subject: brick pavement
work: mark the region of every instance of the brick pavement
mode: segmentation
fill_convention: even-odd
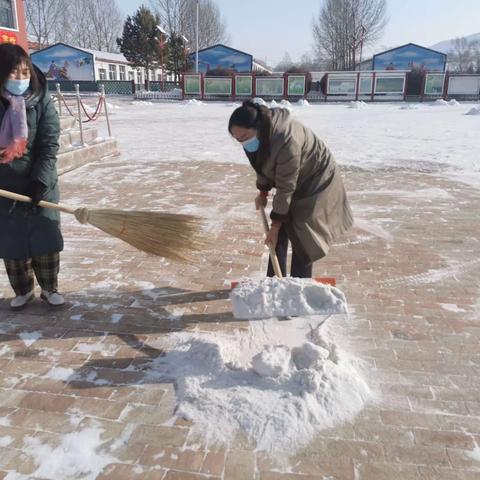
[[[381,392],[380,402],[369,406],[351,422],[324,432],[290,460],[290,472],[281,474],[279,465],[242,438],[224,447],[213,448],[191,443],[188,420],[166,425],[176,404],[173,384],[141,384],[141,366],[164,353],[158,345],[167,332],[197,328],[203,330],[248,328],[245,323],[233,320],[225,288],[229,280],[259,271],[263,251],[261,231],[252,208],[253,178],[247,166],[204,163],[145,163],[138,169],[120,158],[89,165],[62,177],[63,200],[74,204],[179,210],[203,214],[214,220],[210,226],[213,247],[192,267],[147,257],[89,227],[78,225],[72,218],[64,218],[65,251],[62,257],[61,287],[70,304],[61,311],[50,310],[38,300],[22,313],[10,313],[7,300],[0,300],[0,479],[15,471],[31,478],[38,466],[25,447],[30,436],[56,447],[63,436],[95,425],[103,430],[100,440],[115,459],[104,467],[99,479],[225,480],[416,479],[476,479],[480,477],[480,328],[478,191],[434,175],[427,171],[346,169],[346,181],[358,223],[317,266],[315,274],[335,275],[353,310],[347,326],[353,351],[369,365],[371,380]],[[0,296],[11,296],[4,274],[0,278]]]

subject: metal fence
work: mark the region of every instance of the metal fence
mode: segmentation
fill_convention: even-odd
[[[84,93],[97,93],[101,91],[101,86],[103,85],[105,89],[105,93],[109,95],[132,95],[139,91],[147,90],[143,84],[136,84],[131,81],[99,80],[100,81],[48,81],[48,87],[51,92],[57,92],[56,84],[60,84],[61,92],[76,92],[76,85],[79,85],[80,91]],[[168,92],[180,87],[180,83],[166,81],[162,82],[158,81],[152,81],[148,83],[148,90],[154,92]]]

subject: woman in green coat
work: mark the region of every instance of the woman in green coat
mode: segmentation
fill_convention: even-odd
[[[63,240],[60,230],[60,215],[55,211],[38,207],[39,200],[59,202],[58,177],[56,167],[56,157],[59,146],[60,127],[57,112],[48,91],[46,80],[42,73],[33,66],[27,53],[18,45],[2,44],[0,48],[0,188],[32,197],[32,205],[0,198],[0,256],[4,261],[11,286],[16,296],[10,303],[12,310],[22,310],[34,297],[34,273],[41,288],[41,298],[51,306],[62,306],[65,300],[58,292],[59,252],[63,250]]]

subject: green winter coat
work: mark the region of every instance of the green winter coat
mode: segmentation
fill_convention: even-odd
[[[37,69],[37,73],[42,87],[41,92],[26,99],[28,134],[27,149],[23,157],[15,159],[9,164],[0,164],[0,188],[20,194],[29,195],[31,181],[38,181],[45,185],[47,189],[44,199],[58,204],[59,198],[58,177],[56,167],[60,130],[58,113],[48,92],[45,77]],[[25,259],[63,250],[63,240],[60,230],[60,217],[58,212],[50,209],[39,208],[33,214],[30,205],[0,198],[0,259]],[[0,96],[0,124],[8,107],[8,102]]]

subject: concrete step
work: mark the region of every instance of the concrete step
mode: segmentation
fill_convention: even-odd
[[[110,156],[119,155],[116,139],[114,138],[106,138],[90,145],[83,147],[73,147],[59,154],[57,158],[57,167],[59,175],[61,175],[86,164]]]
[[[81,141],[81,137],[79,129],[69,129],[62,131],[59,141],[60,141],[60,154],[74,146],[80,146],[82,142]],[[88,127],[84,126],[83,131],[83,135],[84,143],[88,145],[92,143],[96,143],[95,141],[98,137],[98,129],[94,127]]]
[[[76,124],[76,118],[71,116],[61,116],[60,119],[60,126],[61,130],[64,130],[74,128]]]

